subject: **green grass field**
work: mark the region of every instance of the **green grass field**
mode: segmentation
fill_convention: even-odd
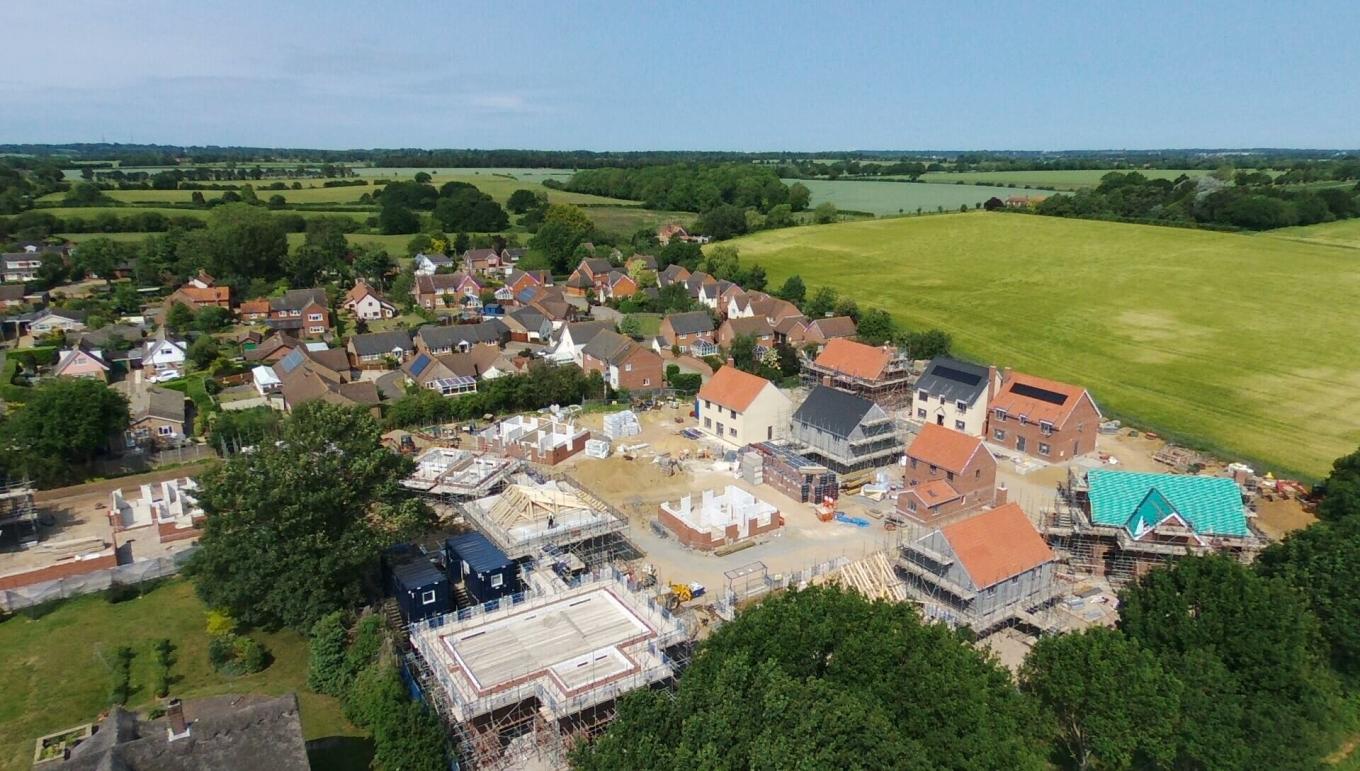
[[[970,184],[979,182],[1002,186],[1029,186],[1060,190],[1072,190],[1099,185],[1100,179],[1110,170],[1038,170],[1034,171],[982,172],[929,172],[920,178],[923,182],[953,184],[960,181]],[[1153,179],[1174,179],[1183,174],[1192,178],[1209,174],[1212,170],[1183,170],[1139,169],[1140,174]]]
[[[1012,187],[1002,187],[966,185],[948,185],[885,181],[834,180],[801,180],[785,179],[786,184],[798,182],[810,188],[812,206],[828,201],[843,209],[866,212],[878,215],[915,214],[918,207],[927,212],[935,212],[939,206],[957,211],[962,204],[972,208],[994,196],[1004,199],[1012,195],[1043,194]]]
[[[1278,238],[1360,249],[1360,218],[1351,219],[1313,225],[1279,229],[1259,234],[1263,238]]]
[[[1276,470],[1312,478],[1324,474],[1333,459],[1360,445],[1360,317],[1351,312],[1360,296],[1360,268],[1351,249],[1279,238],[1009,214],[981,212],[769,231],[734,241],[745,260],[764,264],[775,287],[791,273],[801,274],[809,286],[832,285],[864,306],[884,307],[909,329],[939,327],[951,333],[960,354],[1087,386],[1103,410],[1134,424],[1196,441],[1229,457],[1267,463]]]
[[[178,208],[162,208],[151,206],[111,206],[71,207],[61,206],[37,208],[32,211],[48,213],[60,218],[77,217],[92,220],[102,213],[111,213],[120,217],[149,212],[157,212],[168,218],[180,216],[207,219],[210,215],[210,209]],[[362,223],[375,216],[376,212],[364,210],[350,211],[335,211],[300,209],[296,210],[284,209],[279,212],[297,214],[305,218],[324,217],[349,217]]]
[[[627,237],[642,228],[654,229],[660,225],[672,222],[677,222],[688,227],[697,219],[697,214],[690,212],[651,210],[637,207],[592,206],[585,209],[585,213],[600,229]]]
[[[175,645],[171,693],[186,698],[245,692],[276,694],[296,691],[301,702],[304,733],[308,739],[336,736],[357,736],[363,733],[343,719],[337,700],[306,691],[307,646],[303,637],[291,632],[253,634],[271,651],[273,663],[258,674],[234,678],[219,675],[208,663],[204,608],[187,581],[173,580],[138,598],[111,605],[99,594],[62,602],[36,620],[18,614],[0,623],[0,683],[0,769],[28,769],[35,739],[45,734],[94,720],[107,705],[111,679],[105,663],[117,646],[127,644],[137,652],[132,664],[132,708],[155,704],[152,647],[156,639],[167,638]]]

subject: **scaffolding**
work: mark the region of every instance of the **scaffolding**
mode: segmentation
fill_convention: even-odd
[[[857,431],[849,437],[837,437],[828,431],[802,428],[796,421],[792,425],[792,439],[798,444],[800,454],[822,463],[835,472],[843,474],[878,468],[896,463],[904,452],[903,427],[885,410],[876,405],[857,426]]]
[[[447,447],[432,447],[416,459],[416,470],[400,483],[407,488],[429,496],[435,497],[446,503],[489,495],[495,492],[522,464],[517,459],[471,452]]]
[[[639,688],[668,686],[687,665],[692,641],[687,625],[621,571],[607,567],[568,582],[541,576],[527,582],[527,592],[410,625],[412,648],[406,662],[424,696],[450,730],[459,747],[461,765],[471,769],[508,769],[540,764],[556,767],[565,765],[567,753],[576,742],[595,736],[613,719],[618,697]]]
[[[27,548],[39,542],[39,524],[37,510],[34,504],[34,489],[26,480],[18,483],[7,483],[0,487],[0,548]]]
[[[1050,509],[1042,513],[1040,530],[1063,564],[1076,577],[1100,577],[1117,587],[1133,582],[1152,569],[1165,565],[1179,557],[1215,553],[1224,554],[1243,562],[1251,562],[1265,545],[1265,538],[1254,530],[1249,520],[1249,533],[1246,537],[1216,536],[1202,537],[1190,530],[1160,528],[1136,539],[1122,526],[1094,525],[1090,512],[1089,489],[1084,476],[1069,470],[1066,482],[1059,484]]]
[[[627,543],[616,536],[627,530],[628,520],[623,514],[564,474],[524,474],[513,477],[501,493],[460,504],[457,508],[468,522],[480,531],[510,558],[520,559],[539,555],[547,547],[572,551],[588,565],[593,566],[613,561]]]
[[[903,349],[894,349],[887,363],[876,378],[868,378],[833,367],[818,364],[814,359],[804,358],[800,375],[804,386],[810,387],[820,384],[854,394],[870,400],[888,410],[911,404],[914,380],[911,359]]]

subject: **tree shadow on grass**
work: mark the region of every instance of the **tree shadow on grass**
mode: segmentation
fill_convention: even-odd
[[[368,737],[350,736],[333,736],[307,741],[307,753],[312,768],[318,771],[367,771],[373,758],[374,748],[372,740]]]

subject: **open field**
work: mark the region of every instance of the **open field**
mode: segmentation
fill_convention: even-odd
[[[269,649],[274,662],[262,672],[233,679],[217,674],[208,663],[204,608],[187,581],[175,580],[157,587],[141,597],[110,605],[100,594],[61,602],[51,611],[34,620],[19,614],[0,623],[0,649],[8,653],[0,661],[0,742],[0,769],[28,768],[36,737],[94,720],[107,705],[111,679],[105,663],[119,644],[133,647],[131,707],[153,704],[154,665],[152,647],[156,639],[169,638],[174,645],[171,694],[187,699],[229,693],[254,692],[274,695],[296,690],[301,702],[304,733],[308,739],[362,734],[341,716],[338,701],[305,690],[308,651],[305,640],[294,632],[252,633]]]
[[[626,207],[613,206],[591,206],[584,209],[587,216],[600,229],[628,237],[641,228],[652,230],[663,224],[676,222],[687,227],[693,224],[698,215],[691,212],[652,210],[633,206]]]
[[[37,208],[31,211],[51,214],[59,218],[78,217],[91,221],[102,213],[109,213],[122,217],[150,212],[155,212],[167,217],[191,217],[201,219],[208,219],[211,209],[143,206],[106,206],[72,207],[61,206]],[[322,217],[349,217],[363,223],[376,215],[376,211],[361,210],[349,211],[337,211],[302,209],[282,209],[275,213],[297,214],[305,218]]]
[[[1087,386],[1105,411],[1133,423],[1197,442],[1225,454],[1307,477],[1323,475],[1333,459],[1360,445],[1360,404],[1354,397],[1360,377],[1360,318],[1349,312],[1360,299],[1360,272],[1351,249],[1260,236],[981,212],[768,231],[732,242],[746,259],[766,266],[773,286],[799,272],[810,286],[830,284],[865,306],[884,307],[910,329],[940,327],[952,333],[958,353]]]
[[[920,183],[884,181],[830,180],[802,180],[784,179],[786,184],[800,182],[811,190],[811,206],[828,201],[843,209],[868,212],[878,215],[895,215],[901,213],[915,213],[918,208],[932,213],[942,206],[947,210],[957,210],[961,204],[973,208],[994,196],[1004,199],[1009,196],[1036,194],[1019,188],[966,185],[955,186]]]
[[[1035,170],[1031,171],[963,172],[928,172],[919,179],[924,182],[954,184],[961,181],[967,184],[984,183],[1003,186],[1028,186],[1059,190],[1071,190],[1098,185],[1102,176],[1112,170]],[[1182,170],[1150,169],[1135,169],[1149,179],[1174,179],[1183,174],[1192,178],[1209,174],[1211,170],[1202,169]]]
[[[1280,229],[1261,233],[1260,238],[1278,238],[1360,249],[1360,217],[1334,222]]]

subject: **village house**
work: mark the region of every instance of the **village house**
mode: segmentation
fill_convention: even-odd
[[[356,280],[354,287],[348,292],[342,304],[342,309],[347,311],[359,319],[368,321],[392,318],[397,315],[397,306],[386,299],[364,280],[361,278]]]
[[[253,347],[243,346],[243,358],[247,361],[263,362],[271,364],[281,359],[302,345],[301,341],[284,332],[275,332]]]
[[[508,264],[509,260],[501,251],[494,248],[476,248],[465,251],[461,258],[461,265],[463,270],[469,273],[480,275],[489,275],[499,272],[502,267]]]
[[[257,298],[241,302],[236,309],[237,316],[240,321],[248,323],[266,323],[270,313],[270,304],[268,298]]]
[[[55,333],[66,333],[83,331],[87,328],[85,321],[87,316],[86,312],[59,308],[46,308],[36,313],[29,324],[29,333],[35,337],[41,337]]]
[[[839,390],[817,385],[792,415],[790,439],[803,447],[802,455],[817,461],[836,472],[845,473],[892,464],[902,453],[891,415],[871,401]]]
[[[416,276],[424,276],[433,275],[441,269],[451,269],[454,264],[454,259],[442,253],[428,254],[422,252],[416,254],[413,258],[413,271]]]
[[[857,326],[854,320],[847,316],[819,318],[803,323],[797,332],[790,336],[789,344],[801,349],[811,345],[819,349],[833,339],[852,339],[857,333]],[[796,319],[801,317],[787,317]]]
[[[776,433],[783,434],[793,407],[787,396],[768,380],[728,365],[719,369],[700,389],[695,399],[697,428],[704,434],[738,447],[754,443],[774,440]]]
[[[973,436],[985,436],[989,407],[993,396],[1001,387],[1000,375],[994,367],[988,367],[941,356],[931,360],[916,383],[912,415],[914,421],[950,427]]]
[[[940,518],[995,505],[1004,501],[1004,493],[998,493],[996,487],[997,460],[978,437],[935,424],[926,424],[907,448],[904,475],[905,486],[897,501],[897,513],[928,524]]]
[[[804,364],[804,376],[811,380],[860,395],[888,408],[892,408],[910,399],[911,395],[908,385],[910,374],[910,360],[904,353],[888,346],[877,347],[844,338],[833,338],[823,348],[814,360]]]
[[[614,269],[609,260],[602,258],[587,258],[582,260],[569,277],[566,283],[567,294],[572,296],[585,297],[598,294],[606,289],[608,285],[609,273]]]
[[[492,319],[475,324],[442,326],[438,325],[424,325],[415,332],[414,341],[420,351],[436,355],[458,351],[466,351],[476,344],[491,343],[501,345],[508,341],[510,330],[500,319]]]
[[[897,567],[906,574],[908,591],[923,605],[926,617],[941,618],[982,633],[1023,617],[1024,613],[1050,601],[1058,589],[1054,579],[1054,555],[1022,509],[1013,502],[997,508],[941,527],[903,544]]]
[[[312,351],[302,348],[294,351],[274,365],[273,369],[279,382],[285,410],[290,411],[310,401],[319,400],[343,406],[366,406],[376,417],[379,413],[380,398],[374,381],[351,381],[349,371],[348,354],[345,349],[328,349],[324,351]]]
[[[988,422],[988,436],[990,441],[1004,448],[1052,462],[1063,462],[1095,451],[1101,414],[1090,394],[1081,387],[1014,372],[1007,368],[1000,389],[991,401]]]
[[[281,297],[269,299],[270,310],[267,325],[275,331],[285,331],[302,338],[319,337],[327,334],[331,326],[328,299],[323,289],[317,288],[288,290]]]
[[[751,315],[764,317],[773,327],[786,318],[803,316],[796,305],[786,300],[774,297],[763,292],[752,292],[747,294]]]
[[[165,375],[170,376],[182,375],[185,371],[185,364],[187,356],[187,347],[184,342],[168,338],[166,327],[161,327],[156,336],[145,341],[142,346],[140,359],[143,376],[148,378]]]
[[[701,297],[701,294],[704,287],[717,285],[717,281],[713,276],[701,271],[696,271],[687,276],[684,281],[688,294],[697,300]]]
[[[47,292],[26,293],[24,284],[0,284],[0,309],[10,310],[27,304],[42,305],[47,301]]]
[[[500,319],[509,329],[510,340],[514,342],[527,342],[538,343],[546,339],[553,329],[551,320],[542,312],[536,308],[527,306],[513,309]]]
[[[625,269],[631,274],[640,271],[647,271],[656,272],[658,268],[657,260],[655,256],[646,254],[636,253],[625,262]]]
[[[713,343],[715,330],[712,318],[705,310],[670,314],[664,317],[659,326],[658,335],[666,347],[678,346],[683,350],[687,350],[698,341]]]
[[[574,363],[582,366],[582,349],[598,334],[605,331],[613,331],[614,326],[611,322],[597,321],[585,321],[565,324],[555,330],[549,342],[547,357],[555,363]]]
[[[744,318],[730,318],[724,321],[718,330],[716,343],[726,349],[732,345],[738,337],[748,336],[754,339],[756,345],[771,349],[774,345],[774,330],[764,317],[748,317]]]
[[[209,307],[231,308],[230,287],[217,285],[215,279],[205,272],[201,271],[199,273],[169,295],[162,306],[168,310],[176,304],[183,304],[194,310]]]
[[[658,273],[658,286],[663,287],[678,283],[682,284],[686,284],[690,276],[690,271],[683,266],[678,264],[671,264]]]
[[[475,384],[466,381],[488,380],[517,373],[518,369],[497,345],[484,343],[475,345],[467,351],[437,355],[419,353],[402,365],[401,370],[407,382],[438,391],[445,395],[455,395],[475,390]]]
[[[351,366],[362,369],[379,369],[386,368],[388,361],[399,364],[411,356],[415,349],[409,334],[401,329],[392,331],[354,335],[348,340],[346,348]]]
[[[465,272],[417,276],[413,285],[413,295],[417,305],[428,310],[455,305],[465,298],[479,298],[484,286],[476,277]]]
[[[684,227],[677,223],[668,223],[658,227],[656,233],[656,237],[659,244],[664,247],[673,239],[683,241],[689,240],[690,236]]]
[[[128,448],[149,446],[160,448],[176,446],[188,436],[188,424],[185,393],[151,385],[129,388],[129,424],[125,432],[125,443]]]
[[[551,287],[553,283],[550,272],[543,270],[534,270],[528,271],[513,269],[506,277],[504,284],[516,299],[524,290],[536,287]]]
[[[59,352],[59,358],[52,372],[53,376],[62,377],[91,378],[107,382],[110,367],[101,351],[78,342],[74,347]]]
[[[64,263],[68,250],[64,247],[54,247],[30,243],[23,245],[21,251],[3,254],[0,258],[2,269],[0,276],[4,282],[18,283],[32,281],[37,278],[44,264],[49,261]]]
[[[599,372],[610,386],[616,390],[643,391],[654,390],[664,387],[663,359],[656,352],[616,332],[606,329],[593,336],[580,350],[582,369],[587,372]]]
[[[639,289],[637,281],[631,276],[619,270],[613,270],[607,274],[603,285],[597,289],[597,300],[602,303],[608,299],[619,299],[629,297],[638,293]]]

